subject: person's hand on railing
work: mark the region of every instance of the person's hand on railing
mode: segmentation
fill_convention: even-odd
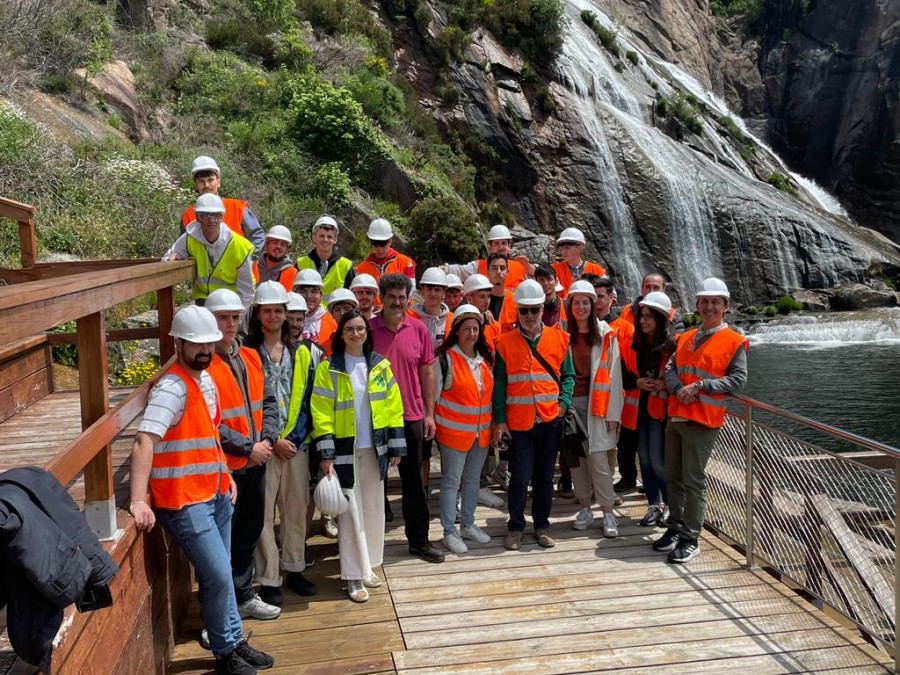
[[[155,523],[155,515],[152,509],[144,501],[132,501],[129,507],[129,512],[134,519],[136,528],[140,531],[144,531],[149,532],[153,527]]]
[[[265,464],[270,459],[272,452],[272,446],[269,440],[266,439],[255,444],[248,459],[248,466],[255,466]]]
[[[276,456],[285,461],[292,459],[297,453],[297,449],[294,443],[286,439],[278,439],[275,444],[273,450]]]

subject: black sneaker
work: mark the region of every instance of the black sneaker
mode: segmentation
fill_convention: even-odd
[[[626,481],[623,479],[618,481],[614,485],[614,491],[618,493],[624,493],[628,492],[632,490],[636,487],[636,483],[632,481]]]
[[[263,601],[270,605],[281,606],[283,601],[283,597],[280,588],[275,586],[260,585],[258,594]]]
[[[435,563],[443,563],[445,558],[444,552],[434,547],[428,541],[426,544],[421,547],[409,546],[409,553],[420,558],[426,562]]]
[[[679,540],[677,546],[668,554],[667,561],[673,563],[687,563],[699,554],[700,549],[696,540],[686,540]]]
[[[302,596],[311,596],[317,594],[317,587],[311,582],[304,577],[302,573],[298,572],[288,572],[286,578],[286,585],[289,589]]]
[[[259,670],[264,670],[270,668],[274,665],[274,658],[268,654],[258,650],[249,645],[249,638],[243,638],[240,642],[235,650],[239,657],[243,659],[246,663]]]
[[[215,664],[215,673],[218,675],[256,675],[257,669],[245,661],[239,654],[239,648],[236,648],[228,654],[220,657],[216,657]]]
[[[307,547],[305,551],[305,568],[308,569],[313,567],[316,562],[314,557],[312,553],[308,547]]]
[[[675,530],[669,527],[662,536],[653,542],[652,547],[654,551],[663,552],[672,551],[678,543],[679,537],[679,533]]]
[[[649,506],[647,511],[643,518],[639,521],[639,525],[646,527],[653,526],[657,524],[662,514],[662,506],[655,504]]]
[[[559,497],[568,499],[574,497],[573,484],[571,477],[561,477],[557,485],[557,492]]]

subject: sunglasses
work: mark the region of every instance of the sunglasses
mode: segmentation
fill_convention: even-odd
[[[543,307],[519,307],[518,312],[523,315],[537,315],[543,313]]]
[[[386,246],[389,242],[389,240],[370,240],[370,245],[373,247],[379,247]]]

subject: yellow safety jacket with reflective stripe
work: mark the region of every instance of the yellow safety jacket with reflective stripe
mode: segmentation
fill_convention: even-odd
[[[464,452],[468,451],[477,439],[479,447],[486,447],[490,441],[492,422],[491,400],[493,392],[493,375],[490,367],[484,359],[480,365],[482,386],[480,394],[478,385],[470,368],[464,357],[450,349],[446,354],[449,358],[452,376],[450,389],[442,389],[439,397],[435,404],[436,439],[441,446]]]
[[[334,467],[343,488],[352,488],[355,481],[355,442],[356,434],[353,387],[342,353],[323,360],[316,369],[310,404],[313,421],[312,439],[322,459],[334,459]],[[387,360],[381,355],[373,353],[369,356],[368,391],[372,422],[372,437],[383,477],[387,474],[388,456],[406,456],[406,446],[401,395]]]
[[[678,336],[676,349],[674,355],[676,372],[682,384],[686,386],[699,380],[720,378],[726,376],[728,366],[738,349],[748,349],[748,342],[746,338],[730,328],[726,327],[716,331],[695,348],[693,342],[698,329],[692,329]],[[726,395],[700,391],[697,401],[688,404],[682,403],[676,395],[669,398],[668,409],[670,417],[681,417],[714,428],[723,426],[726,410]]]
[[[352,262],[347,257],[339,257],[329,268],[323,278],[323,282],[324,286],[322,292],[323,297],[327,297],[335,290],[343,287],[348,273],[353,266]],[[297,261],[296,266],[298,270],[307,269],[313,269],[318,271],[316,264],[308,255],[304,255]]]
[[[213,263],[210,259],[206,246],[195,238],[187,235],[186,243],[189,256],[196,261],[196,276],[193,283],[193,298],[198,299],[205,299],[212,291],[222,288],[227,288],[233,291],[237,292],[237,273],[239,268],[254,251],[254,247],[251,242],[239,234],[231,233],[231,237],[224,252],[217,262]]]
[[[298,419],[305,396],[308,379],[309,370],[312,358],[309,349],[303,344],[299,344],[294,352],[293,374],[287,419],[280,438],[285,438],[293,431]]]
[[[149,482],[153,506],[159,508],[176,509],[210,500],[218,493],[226,493],[230,484],[225,456],[220,446],[218,433],[219,413],[212,421],[206,401],[196,381],[183,367],[176,363],[169,368],[168,372],[177,375],[185,383],[187,393],[181,419],[177,424],[169,428],[163,437],[154,447]]]

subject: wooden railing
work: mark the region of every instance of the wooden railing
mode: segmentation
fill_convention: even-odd
[[[35,207],[0,197],[0,217],[7,218],[16,222],[18,226],[18,230],[20,246],[20,258],[22,268],[32,268],[37,261],[37,252],[34,221]]]
[[[172,262],[120,260],[90,262],[86,264],[46,263],[25,272],[40,269],[41,278],[0,288],[0,343],[14,342],[72,320],[76,322],[75,342],[77,346],[82,434],[54,457],[46,466],[64,485],[84,471],[85,513],[92,528],[102,538],[111,537],[116,529],[111,442],[140,413],[155,378],[139,387],[113,408],[109,408],[107,341],[122,337],[117,330],[107,334],[104,310],[150,292],[157,292],[158,328],[138,329],[141,337],[158,337],[161,363],[174,357],[174,340],[168,335],[174,313],[174,285],[192,279],[192,262]],[[134,332],[129,330],[127,339],[133,339]]]

